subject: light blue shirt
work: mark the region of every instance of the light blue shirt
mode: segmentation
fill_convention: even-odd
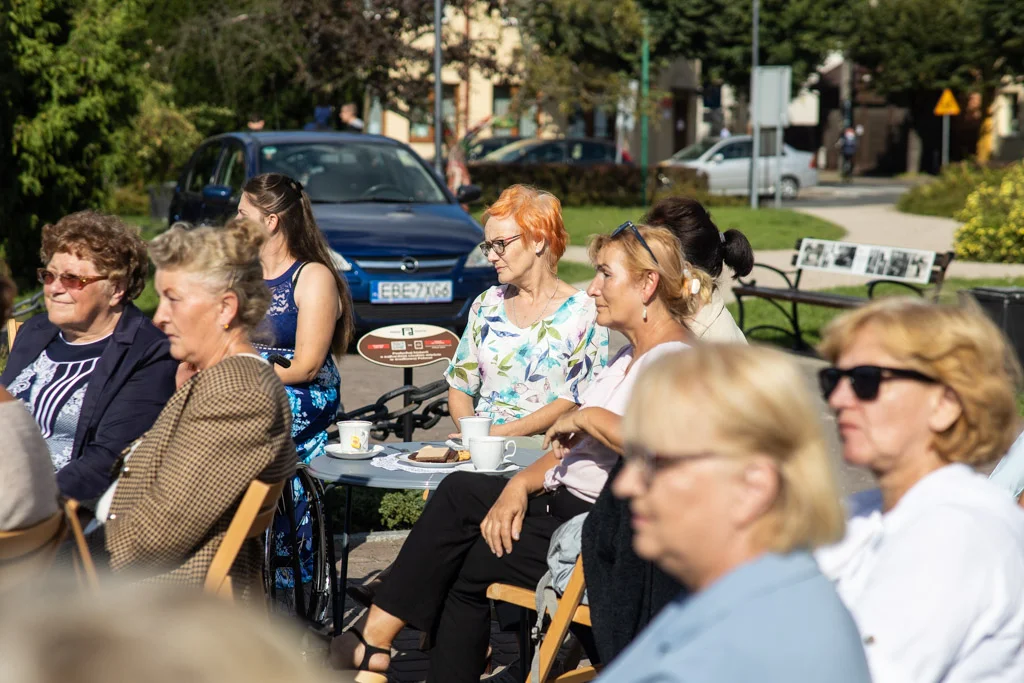
[[[1012,495],[1016,500],[1024,490],[1024,433],[1022,433],[1011,446],[1008,452],[1000,461],[990,476],[991,481]]]
[[[804,551],[783,555],[769,553],[736,569],[699,593],[671,602],[626,651],[601,673],[601,681],[643,683],[871,683],[869,671],[857,627],[831,584],[820,572],[812,556]]]

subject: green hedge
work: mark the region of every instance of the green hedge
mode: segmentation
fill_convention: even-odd
[[[980,183],[967,197],[964,208],[956,217],[964,223],[955,234],[955,248],[957,257],[963,260],[1008,263],[1024,263],[1024,164],[1018,163],[989,181]]]
[[[587,166],[578,166],[563,164],[508,164],[481,162],[470,165],[470,175],[473,183],[481,187],[483,203],[489,204],[495,201],[504,189],[513,184],[528,184],[552,193],[566,206],[602,205],[607,206],[636,206],[644,204],[641,169],[635,166],[611,164]],[[678,167],[664,168],[651,167],[648,172],[647,197],[651,199],[666,193],[696,196],[706,195],[708,187],[706,177],[691,169]],[[659,176],[668,180],[669,186],[659,180]]]
[[[1006,172],[1006,168],[983,167],[974,162],[967,161],[948,165],[937,178],[913,187],[903,194],[898,201],[897,208],[901,211],[912,214],[938,216],[953,218],[965,208],[969,195],[982,184],[998,182]]]

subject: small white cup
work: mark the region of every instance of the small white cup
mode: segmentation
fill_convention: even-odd
[[[368,421],[353,420],[338,422],[337,425],[339,430],[340,446],[340,450],[345,453],[355,453],[364,452],[368,449],[369,443],[369,433],[372,423]]]
[[[492,418],[488,417],[475,416],[459,418],[462,442],[468,446],[468,439],[475,437],[482,437],[489,436]]]
[[[502,463],[510,461],[517,451],[515,442],[500,436],[479,436],[470,438],[468,444],[472,463],[477,470],[492,471],[498,469]],[[507,451],[511,445],[511,452]]]

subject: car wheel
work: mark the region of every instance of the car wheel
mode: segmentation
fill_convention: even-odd
[[[788,200],[792,200],[796,199],[799,193],[799,183],[797,179],[790,176],[788,176],[781,179],[781,194],[783,199]]]

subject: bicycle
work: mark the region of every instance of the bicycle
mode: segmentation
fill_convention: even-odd
[[[296,473],[292,496],[282,495],[274,521],[265,536],[264,586],[273,611],[295,616],[318,631],[333,622],[336,631],[340,628],[340,615],[333,611],[344,612],[343,601],[336,607],[331,606],[332,598],[343,598],[345,586],[339,587],[333,540],[333,528],[326,500],[328,488],[309,474],[305,465],[300,465]],[[371,435],[381,441],[393,435],[410,441],[415,430],[430,429],[449,414],[447,403],[447,381],[442,379],[422,387],[406,385],[385,393],[373,403],[351,411],[338,413],[337,421],[360,419],[372,422]],[[299,555],[296,551],[299,523],[295,516],[296,501],[303,502],[310,515],[312,568],[307,581],[294,581],[294,577],[302,577]],[[275,528],[278,523],[277,517],[286,518],[288,554],[281,554],[275,543]],[[282,588],[277,585],[278,570],[287,570],[293,579],[291,587]],[[404,405],[395,409],[388,408],[388,404],[400,398]],[[351,499],[346,499],[346,516],[350,513]],[[328,434],[337,431],[333,424]],[[342,574],[347,576],[347,567],[343,567]]]

